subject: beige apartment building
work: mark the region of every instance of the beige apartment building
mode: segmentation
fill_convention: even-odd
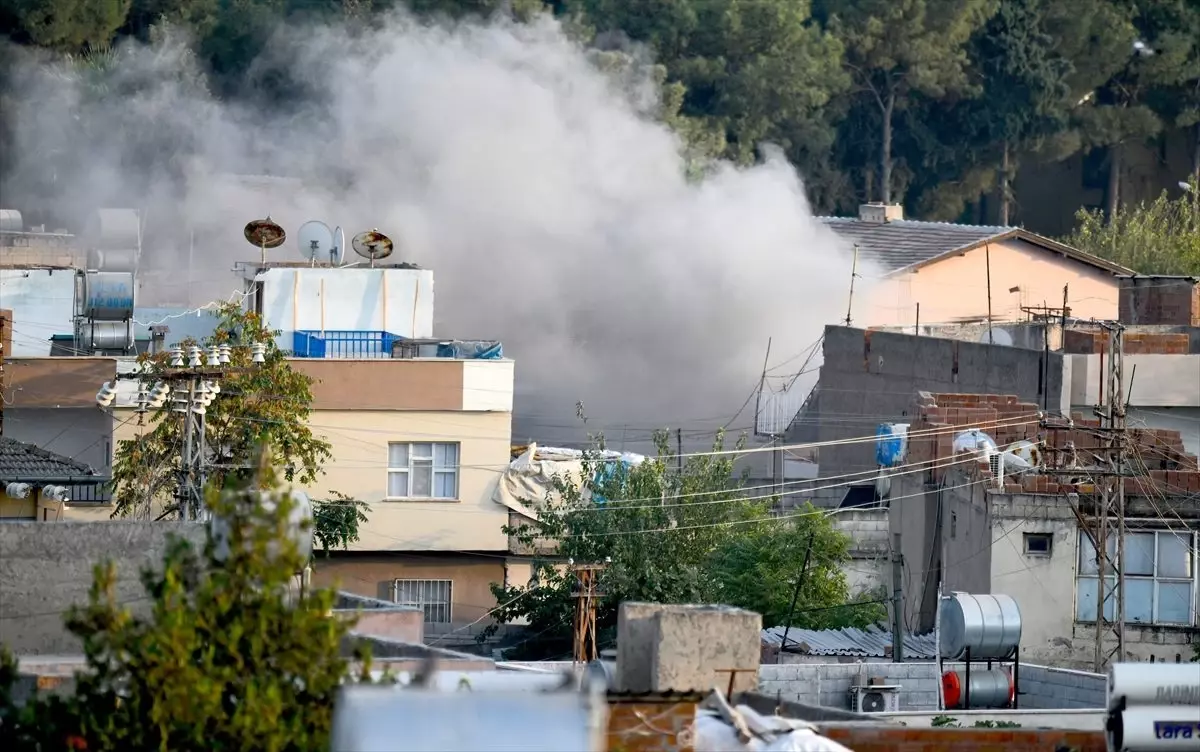
[[[504,531],[510,510],[492,499],[499,479],[509,463],[514,362],[433,357],[429,358],[294,358],[291,366],[314,379],[310,426],[332,448],[325,474],[307,491],[315,498],[328,499],[338,492],[370,504],[369,518],[352,549],[316,561],[315,581],[359,594],[422,606],[435,634],[439,625],[471,623],[495,606],[490,584],[528,580],[529,562],[510,555]],[[143,428],[134,409],[132,387],[122,389],[112,413],[96,408],[95,395],[99,386],[129,368],[133,360],[104,357],[8,358],[5,363],[5,435],[79,461],[106,477],[111,471],[112,453],[121,440],[135,438]],[[90,486],[76,491],[72,501],[49,519],[108,521],[113,507],[103,489]],[[5,514],[19,516],[24,507],[6,501]]]

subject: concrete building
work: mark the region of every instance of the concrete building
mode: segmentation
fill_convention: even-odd
[[[847,441],[873,435],[881,422],[911,422],[912,397],[917,391],[1014,394],[1032,410],[1070,411],[1070,403],[1063,400],[1063,355],[1054,352],[899,333],[827,326],[822,344],[823,360],[818,381],[785,437],[788,444],[817,442],[823,445],[814,450],[820,477],[814,484],[788,482],[787,494],[797,502],[810,497],[815,502],[840,503],[853,489],[873,489],[877,467],[874,441]]]
[[[1036,423],[1022,434],[1042,447],[1038,469],[1014,478],[999,479],[975,454],[954,452],[953,434],[981,422],[977,411],[995,411],[1016,398],[996,395],[923,395],[916,400],[907,464],[919,469],[896,474],[891,483],[890,532],[900,535],[907,624],[917,632],[933,628],[937,590],[1008,594],[1016,600],[1022,612],[1022,658],[1034,662],[1068,668],[1092,668],[1098,595],[1094,541],[1099,486],[1095,456],[1102,432],[1098,422],[1076,414],[1071,422]],[[1130,660],[1188,660],[1197,636],[1200,580],[1195,565],[1200,517],[1200,477],[1195,456],[1185,452],[1178,432],[1135,428],[1127,433],[1132,475],[1123,479],[1127,508],[1124,573],[1126,585],[1126,657]],[[1020,437],[1011,429],[988,432],[1000,447]],[[1113,618],[1113,595],[1106,596],[1106,618]],[[1115,540],[1109,540],[1110,557],[1116,554]]]
[[[857,218],[823,217],[827,226],[857,249],[858,257],[883,272],[883,278],[871,281],[868,311],[861,323],[870,326],[915,326],[921,322],[942,323],[980,321],[1002,322],[1025,319],[1022,306],[1069,306],[1079,318],[1116,319],[1118,302],[1117,276],[1132,274],[1127,268],[1016,227],[963,225],[903,220],[901,206],[863,205]]]

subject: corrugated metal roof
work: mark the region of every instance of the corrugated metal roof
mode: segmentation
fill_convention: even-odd
[[[887,271],[893,271],[924,262],[959,249],[971,248],[991,239],[1012,232],[1014,228],[1002,226],[980,226],[906,220],[897,220],[886,222],[868,222],[856,218],[822,217],[821,221],[845,240],[858,246],[860,257],[874,263]]]
[[[788,645],[791,651],[817,656],[884,657],[891,651],[892,633],[873,625],[864,630],[849,628],[834,630],[813,630],[793,628],[788,629]],[[932,659],[936,656],[935,636],[931,633],[924,635],[904,635],[904,657]],[[785,627],[779,626],[762,630],[762,642],[776,647],[781,644]]]

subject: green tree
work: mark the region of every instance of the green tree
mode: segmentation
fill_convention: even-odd
[[[1071,235],[1064,239],[1065,243],[1146,274],[1187,275],[1200,276],[1200,180],[1193,178],[1184,194],[1171,201],[1165,192],[1154,201],[1129,208],[1119,208],[1109,219],[1100,211],[1081,210],[1078,216],[1079,225]]]
[[[877,594],[851,594],[841,564],[849,560],[850,539],[835,528],[830,518],[809,503],[792,511],[792,519],[783,522],[750,526],[724,543],[714,554],[711,565],[718,601],[737,605],[762,614],[764,627],[786,625],[792,613],[791,626],[812,629],[863,626],[885,620],[887,613]],[[801,588],[792,611],[792,602],[798,580]]]
[[[987,20],[994,9],[993,0],[823,0],[816,7],[845,48],[845,65],[852,74],[857,96],[865,98],[876,107],[878,115],[878,186],[874,193],[885,203],[891,203],[893,195],[893,139],[896,114],[908,107],[914,93],[936,98],[977,95],[979,87],[971,81],[967,43],[978,28]]]
[[[918,118],[910,121],[918,132],[925,131],[930,136],[922,146],[925,157],[922,174],[916,178],[924,189],[916,202],[924,214],[942,218],[956,218],[965,203],[994,186],[999,189],[999,224],[1010,225],[1014,199],[1012,187],[1022,155],[1040,149],[1044,142],[1068,126],[1070,63],[1054,50],[1054,39],[1048,34],[1043,0],[1002,0],[995,15],[974,34],[968,46],[976,80],[981,88],[980,96],[953,104],[934,100],[918,110]]]
[[[208,481],[219,488],[232,479],[244,479],[256,472],[255,457],[261,443],[272,447],[274,463],[282,469],[284,480],[307,486],[316,480],[330,455],[328,443],[314,435],[309,425],[312,379],[292,368],[284,352],[274,343],[277,333],[267,329],[258,315],[233,303],[220,308],[214,333],[202,343],[183,341],[180,346],[232,345],[228,374],[220,383],[221,391],[205,412],[205,458]],[[177,462],[182,441],[182,424],[169,401],[146,418],[149,426],[137,437],[120,441],[115,450],[112,483],[116,507],[114,516],[147,517],[160,508],[164,514],[179,511],[172,496],[177,482]],[[151,385],[169,369],[169,353],[140,356],[144,383]],[[250,346],[257,343],[266,346],[265,363],[252,365]]]
[[[214,528],[202,548],[180,539],[171,543],[162,562],[141,574],[148,607],[135,614],[117,599],[113,566],[97,566],[88,606],[69,611],[67,625],[82,641],[87,667],[78,675],[73,693],[64,697],[36,697],[19,711],[11,703],[12,659],[0,660],[0,722],[14,749],[151,750],[328,750],[334,697],[352,670],[342,648],[353,622],[330,616],[334,595],[330,590],[299,591],[295,574],[306,564],[292,537],[288,520],[290,496],[280,493],[273,473],[265,461],[258,473],[224,494],[212,490],[207,501],[226,526]],[[259,488],[273,489],[275,505],[262,505]],[[370,661],[364,652],[361,679],[367,679]]]
[[[60,52],[74,52],[108,47],[116,33],[125,23],[130,7],[130,0],[0,0],[0,21],[5,21],[4,26],[20,40],[36,46]]]
[[[809,574],[798,610],[820,609],[845,603],[846,579],[836,566],[846,558],[846,540],[816,515],[803,514],[790,521],[769,516],[772,501],[743,488],[733,472],[734,453],[705,454],[691,457],[679,467],[670,455],[667,432],[656,434],[659,456],[628,467],[590,451],[583,464],[582,479],[555,478],[555,500],[527,500],[538,512],[538,520],[507,529],[524,547],[549,553],[555,563],[540,568],[537,582],[524,586],[491,586],[501,607],[493,614],[498,625],[525,617],[532,637],[512,649],[514,654],[532,658],[570,654],[574,577],[561,563],[605,563],[598,585],[603,597],[598,610],[598,626],[602,634],[612,635],[620,602],[630,600],[667,603],[723,602],[750,608],[770,608],[768,619],[780,618],[775,588],[742,588],[760,572],[768,569],[788,592],[798,573],[801,556],[788,560],[785,551],[795,553],[795,541],[815,535]],[[724,436],[716,437],[714,452],[725,448]]]
[[[690,0],[629,3],[612,0],[575,0],[570,6],[598,31],[607,45],[616,34],[653,46],[658,62],[666,68],[664,101],[673,108],[678,102],[678,116],[665,118],[671,125],[680,125],[689,143],[721,148],[719,155],[743,164],[752,162],[764,141],[781,146],[802,169],[824,160],[834,137],[832,99],[848,87],[849,80],[840,66],[841,44],[811,20],[810,5],[804,0]]]

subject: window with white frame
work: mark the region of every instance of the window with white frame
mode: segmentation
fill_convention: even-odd
[[[424,615],[424,622],[429,623],[438,623],[447,624],[451,622],[452,614],[452,580],[396,579],[393,585],[393,600],[400,605],[422,608]]]
[[[1105,572],[1103,580],[1104,619],[1115,619],[1116,605],[1117,567],[1123,564],[1125,588],[1125,618],[1127,623],[1191,626],[1196,622],[1197,574],[1195,564],[1196,537],[1192,531],[1147,531],[1127,532],[1124,545],[1124,562],[1116,562],[1116,539],[1108,539]],[[1076,619],[1081,622],[1095,622],[1101,586],[1095,548],[1090,537],[1081,530],[1077,576]]]
[[[387,497],[391,499],[458,499],[459,443],[420,443],[394,442],[389,444]]]

